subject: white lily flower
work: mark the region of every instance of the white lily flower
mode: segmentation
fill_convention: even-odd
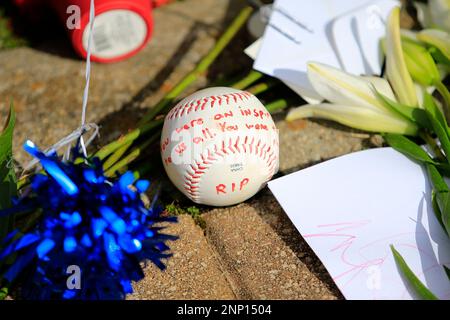
[[[418,104],[413,81],[409,73],[406,65],[402,48],[400,30],[400,8],[396,7],[391,12],[388,19],[386,40],[385,44],[386,48],[386,74],[399,102],[406,105],[413,106],[417,106]]]
[[[409,135],[416,135],[418,130],[417,126],[413,123],[392,113],[391,114],[375,109],[355,106],[341,105],[324,103],[317,105],[305,105],[291,110],[288,114],[286,120],[291,121],[298,119],[311,117],[327,119],[335,121],[347,126],[365,131],[378,132],[393,133]]]
[[[308,77],[310,82],[314,88],[322,97],[330,102],[337,104],[353,106],[359,106],[379,110],[387,110],[381,102],[377,98],[372,86],[374,86],[379,92],[393,100],[396,100],[389,84],[385,79],[372,77],[359,77],[345,72],[336,68],[319,63],[308,63]]]
[[[444,31],[435,29],[427,29],[421,31],[417,34],[417,38],[421,41],[427,44],[435,47],[439,49],[444,56],[450,61],[450,34]],[[448,18],[450,19],[450,15]]]
[[[377,91],[392,100],[396,101],[395,96],[387,80],[382,78],[372,77],[361,77],[349,74],[338,69],[319,63],[308,63],[308,76],[311,83],[315,90],[323,97],[331,103],[325,103],[314,105],[301,106],[290,111],[287,117],[287,121],[309,117],[317,117],[332,120],[351,127],[368,131],[397,133],[402,134],[415,135],[418,129],[415,124],[390,109],[386,108],[382,102],[380,102],[376,95]]]

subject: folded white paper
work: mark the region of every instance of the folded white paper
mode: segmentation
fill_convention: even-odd
[[[255,69],[285,81],[296,87],[300,87],[303,94],[316,100],[320,98],[309,83],[307,75],[307,62],[312,61],[324,63],[357,74],[378,74],[381,69],[381,61],[379,51],[379,45],[380,37],[384,35],[384,28],[383,21],[390,11],[399,2],[394,0],[342,0],[338,1],[330,0],[301,1],[297,0],[277,0],[274,5],[274,9],[264,35],[261,46],[254,65]]]
[[[343,294],[348,299],[410,299],[416,296],[403,278],[395,263],[389,246],[393,244],[402,255],[416,275],[441,299],[450,299],[450,284],[442,265],[450,266],[450,241],[435,217],[431,205],[431,191],[426,174],[422,167],[391,148],[382,148],[359,152],[334,159],[269,182],[269,187],[293,223],[323,263]]]
[[[301,87],[293,83],[289,82],[285,80],[282,80],[288,87],[300,96],[306,101],[311,104],[316,104],[320,103],[323,99],[314,92],[312,96],[308,95],[312,92],[307,91]],[[248,47],[244,50],[244,53],[254,60],[256,57],[260,49],[262,41],[261,37],[260,39],[258,39]]]
[[[393,0],[378,0],[361,8],[337,18],[332,24],[332,33],[333,45],[341,68],[347,72],[355,74],[368,75],[380,75],[382,70],[383,55],[380,44],[380,40],[385,36],[386,30],[386,22],[389,14],[393,7],[399,4]]]

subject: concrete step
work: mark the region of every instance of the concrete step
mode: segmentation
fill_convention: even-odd
[[[134,300],[183,299],[234,299],[236,296],[226,278],[215,253],[207,242],[202,229],[194,223],[193,219],[190,216],[184,215],[179,217],[179,223],[169,225],[166,233],[180,236],[179,240],[169,243],[174,256],[167,260],[167,269],[162,271],[152,264],[148,264],[145,268],[145,278],[141,281],[134,284],[134,293],[128,296],[128,299]]]
[[[203,217],[206,223],[206,235],[208,240],[214,247],[218,253],[224,266],[238,290],[237,297],[243,299],[336,299],[338,296],[306,266],[277,234],[275,230],[266,223],[261,215],[261,211],[250,204],[243,204],[235,207],[223,209],[216,209],[206,213]]]

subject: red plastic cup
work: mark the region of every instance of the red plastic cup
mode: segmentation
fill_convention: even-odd
[[[152,7],[158,7],[168,3],[173,0],[95,0],[95,10],[96,18],[94,28],[91,59],[98,62],[109,63],[120,61],[132,56],[141,50],[151,38],[153,28]],[[48,9],[52,8],[56,11],[67,30],[73,46],[78,54],[86,59],[87,54],[90,5],[90,0],[14,0],[24,15],[33,21],[38,22]],[[75,12],[79,13],[79,25],[74,29],[73,22]],[[77,6],[75,10],[72,6]]]
[[[92,41],[92,53],[91,57],[92,61],[104,63],[111,63],[126,59],[134,55],[142,49],[150,39],[153,30],[152,7],[150,0],[95,0],[95,20]],[[89,32],[89,20],[90,0],[49,0],[51,5],[56,11],[67,29],[74,48],[84,59],[87,55],[87,48]],[[79,28],[73,28],[73,15],[75,11],[67,9],[74,5],[81,9],[80,12]]]

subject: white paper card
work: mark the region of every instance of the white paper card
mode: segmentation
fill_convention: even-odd
[[[353,74],[376,75],[381,74],[381,70],[383,57],[380,42],[385,35],[386,31],[386,22],[389,14],[393,7],[397,6],[399,2],[392,0],[378,0],[355,11],[337,18],[332,24],[332,30],[335,48],[335,52],[342,67],[346,71]]]
[[[441,265],[450,266],[450,241],[435,217],[430,202],[431,192],[427,177],[422,167],[390,148],[382,148],[359,152],[334,159],[269,182],[269,187],[293,223],[323,263],[343,294],[348,299],[408,299],[415,298],[414,294],[403,279],[395,263],[389,247],[392,243],[402,255],[416,275],[441,299],[450,299],[450,283]]]
[[[244,50],[244,53],[252,59],[254,60],[259,52],[261,47],[262,42],[262,38],[259,38]]]
[[[399,3],[393,0],[320,0],[310,1],[288,0],[277,0],[273,6],[279,10],[274,10],[272,14],[264,35],[262,45],[254,65],[255,69],[300,87],[304,93],[313,98],[318,98],[307,77],[307,62],[312,61],[324,63],[339,68],[344,68],[337,55],[333,30],[333,22],[342,16],[346,15],[349,23],[348,29],[351,29],[349,13],[357,11],[363,16],[368,8],[380,2]],[[378,38],[368,38],[359,44],[364,47],[363,51],[372,52],[372,44],[378,45]],[[341,46],[355,41],[351,31],[342,34],[339,40]],[[346,61],[353,58],[358,52],[341,52],[340,58]],[[353,67],[352,71],[358,74],[365,74],[366,69]],[[387,5],[379,6],[382,16],[386,15]],[[379,58],[371,62],[375,65],[374,69],[380,70]],[[299,26],[293,19],[306,26],[311,32]],[[368,24],[364,23],[357,28],[366,28]],[[291,18],[287,17],[278,11],[288,13]],[[365,59],[373,59],[370,53]],[[364,35],[365,30],[358,31]],[[294,42],[289,36],[295,37]]]
[[[301,87],[285,80],[282,80],[288,87],[300,96],[306,101],[311,104],[316,104],[320,103],[323,99],[318,95],[317,95],[314,91],[313,96],[308,95],[309,92],[306,91]],[[257,40],[244,50],[244,53],[252,59],[254,60],[256,57],[260,49],[262,42],[262,38],[257,39]]]

